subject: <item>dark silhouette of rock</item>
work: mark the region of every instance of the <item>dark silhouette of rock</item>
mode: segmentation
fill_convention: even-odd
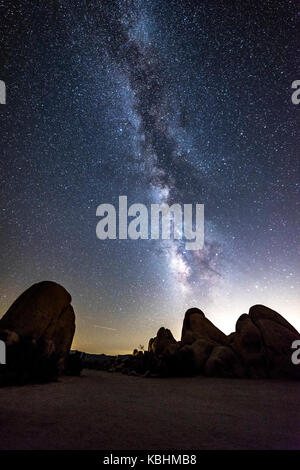
[[[60,285],[50,281],[44,281],[33,285],[20,295],[0,320],[1,329],[5,329],[17,332],[20,336],[33,338],[37,340],[43,335],[51,339],[58,318],[62,312],[71,302],[71,295]]]
[[[231,347],[219,345],[214,347],[211,354],[208,359],[205,365],[205,374],[209,376],[228,377],[244,377],[245,375],[242,365],[233,351]]]
[[[170,330],[163,327],[161,327],[158,331],[156,336],[153,340],[152,342],[150,339],[150,349],[154,354],[159,355],[163,353],[165,349],[166,348],[171,345],[177,343],[172,334]]]
[[[152,345],[154,341],[155,338],[150,338],[148,345],[148,351],[150,352],[152,349]]]
[[[249,315],[261,333],[265,349],[265,355],[268,365],[268,373],[270,377],[278,378],[279,377],[289,377],[300,378],[300,368],[293,364],[291,360],[291,346],[294,340],[300,340],[300,336],[297,330],[278,313],[262,305],[255,305],[249,309]]]
[[[137,352],[126,362],[126,374],[133,370],[135,374],[158,375],[162,376],[202,374],[209,376],[251,378],[271,377],[300,378],[300,367],[293,364],[291,359],[292,351],[291,347],[294,340],[300,339],[300,335],[295,328],[276,312],[264,306],[258,305],[250,308],[249,314],[242,314],[236,322],[236,331],[227,336],[208,320],[202,311],[196,308],[192,308],[187,311],[184,317],[181,340],[177,342],[170,331],[164,328],[159,329],[155,338],[151,338],[149,342],[149,349],[147,353]]]
[[[266,353],[261,333],[257,326],[254,324],[249,315],[243,314],[238,318],[236,325],[236,332],[229,336],[229,345],[235,353],[240,359],[245,369],[246,376],[251,377],[267,377],[267,362]]]
[[[205,339],[209,342],[214,342],[217,344],[226,344],[226,335],[214,325],[211,321],[207,319],[202,311],[197,308],[191,308],[186,312],[183,324],[181,340],[182,344],[192,344],[195,340],[200,339]]]
[[[261,305],[255,305],[249,308],[249,315],[252,320],[255,324],[259,324],[260,321],[267,320],[277,323],[293,332],[294,334],[299,335],[299,333],[285,318],[275,311],[265,306]]]
[[[71,296],[63,287],[53,282],[45,281],[33,285],[17,298],[0,321],[0,337],[7,345],[7,364],[0,372],[2,376],[2,383],[7,378],[10,383],[22,383],[30,381],[44,381],[56,379],[63,371],[65,367],[65,361],[69,353],[75,330],[75,315],[71,304]]]
[[[84,366],[84,358],[85,354],[79,351],[70,351],[70,352],[66,360],[64,373],[67,375],[74,376],[80,376],[81,373]]]
[[[18,383],[53,380],[67,368],[66,373],[79,375],[83,366],[136,376],[152,377],[179,376],[198,374],[217,377],[282,378],[293,378],[300,379],[300,367],[292,363],[292,343],[300,338],[298,331],[278,313],[262,305],[256,305],[250,308],[249,313],[241,315],[237,320],[235,331],[227,336],[221,331],[197,307],[187,310],[183,323],[181,340],[177,342],[170,331],[162,326],[158,331],[156,337],[150,339],[147,351],[135,349],[131,355],[120,356],[90,355],[81,353],[70,355],[69,353],[75,329],[75,316],[71,303],[71,295],[61,286],[52,282],[42,282],[33,286],[23,293],[12,305],[0,321],[0,339],[5,341],[7,348],[7,366],[0,365],[0,383]]]
[[[197,373],[203,373],[206,362],[210,356],[210,355],[216,344],[215,342],[204,339],[197,339],[196,341],[189,346],[188,346],[191,350],[193,354],[193,356],[194,368]]]

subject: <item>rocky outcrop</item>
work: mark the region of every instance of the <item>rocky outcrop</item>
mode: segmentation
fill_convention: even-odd
[[[173,344],[177,343],[170,330],[163,327],[162,327],[158,330],[156,338],[150,338],[149,344],[148,351],[153,353],[159,356],[160,355],[164,353],[165,349]]]
[[[0,382],[19,383],[31,381],[42,381],[53,380],[64,371],[66,359],[69,353],[75,330],[75,315],[71,303],[71,296],[63,287],[54,282],[44,281],[32,286],[19,296],[0,320],[0,339],[6,343],[7,353],[7,364],[1,367],[0,374]]]
[[[126,359],[126,367],[117,362],[117,366],[112,366],[109,370],[118,370],[135,375],[155,375],[166,376],[199,374],[217,377],[262,378],[300,378],[300,366],[293,364],[291,357],[293,352],[292,343],[296,340],[300,340],[300,336],[296,329],[291,325],[278,313],[262,305],[256,305],[250,308],[249,313],[241,315],[237,320],[235,331],[227,336],[216,327],[205,315],[202,311],[196,308],[192,308],[187,311],[184,317],[181,340],[177,342],[170,331],[165,328],[159,328],[156,338],[150,338],[148,352],[136,351],[134,355]]]

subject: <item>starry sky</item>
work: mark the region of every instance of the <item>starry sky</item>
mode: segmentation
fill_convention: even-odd
[[[161,325],[167,327],[179,338],[185,309],[196,305],[227,334],[233,331],[236,319],[253,304],[264,303],[279,312],[300,329],[300,238],[299,233],[300,211],[299,107],[291,103],[291,83],[299,78],[299,8],[295,1],[135,0],[90,0],[4,1],[0,0],[0,79],[6,82],[8,103],[0,106],[0,314],[5,312],[16,296],[36,281],[53,280],[65,286],[72,296],[77,326],[73,347],[87,352],[126,353],[141,344],[146,346]],[[201,251],[186,251],[181,240],[99,240],[96,236],[96,209],[99,204],[112,202],[117,208],[119,195],[127,195],[129,203],[200,203],[205,205],[205,245]]]

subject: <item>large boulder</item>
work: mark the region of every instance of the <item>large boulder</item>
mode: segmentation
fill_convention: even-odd
[[[32,286],[19,296],[0,320],[0,337],[7,345],[7,365],[1,368],[2,382],[8,377],[13,381],[19,382],[40,380],[44,381],[53,379],[63,372],[65,365],[65,361],[69,353],[75,330],[75,315],[71,303],[71,295],[60,285],[50,281],[44,281]]]
[[[213,342],[217,344],[221,344],[225,345],[227,341],[226,335],[214,325],[211,321],[207,319],[202,311],[197,308],[191,308],[186,311],[184,320],[183,325],[181,339],[182,344],[191,344],[198,339],[204,339],[209,342]]]
[[[0,325],[1,329],[6,329],[17,332],[20,336],[33,338],[37,340],[47,332],[47,337],[52,337],[53,331],[55,330],[57,321],[62,312],[71,302],[71,295],[61,286],[54,282],[48,281],[44,281],[33,285],[24,292],[16,299],[8,310],[0,320]]]
[[[265,350],[265,355],[268,365],[268,373],[270,377],[278,378],[283,377],[300,378],[300,369],[298,365],[293,364],[291,359],[292,351],[291,347],[293,342],[296,340],[300,340],[300,335],[296,329],[286,320],[281,315],[269,308],[262,305],[255,305],[249,309],[249,316],[260,331]]]
[[[263,305],[253,305],[249,310],[249,315],[253,322],[258,325],[265,320],[269,320],[278,324],[286,328],[295,334],[299,336],[299,332],[282,316],[277,312]]]

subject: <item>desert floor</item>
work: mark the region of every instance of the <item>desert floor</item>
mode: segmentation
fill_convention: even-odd
[[[222,379],[201,377],[168,379],[129,377],[121,374],[84,370],[82,377],[65,377],[56,383],[18,387],[0,388],[0,449],[69,449],[142,450],[225,449],[300,449],[300,382],[280,381]]]

